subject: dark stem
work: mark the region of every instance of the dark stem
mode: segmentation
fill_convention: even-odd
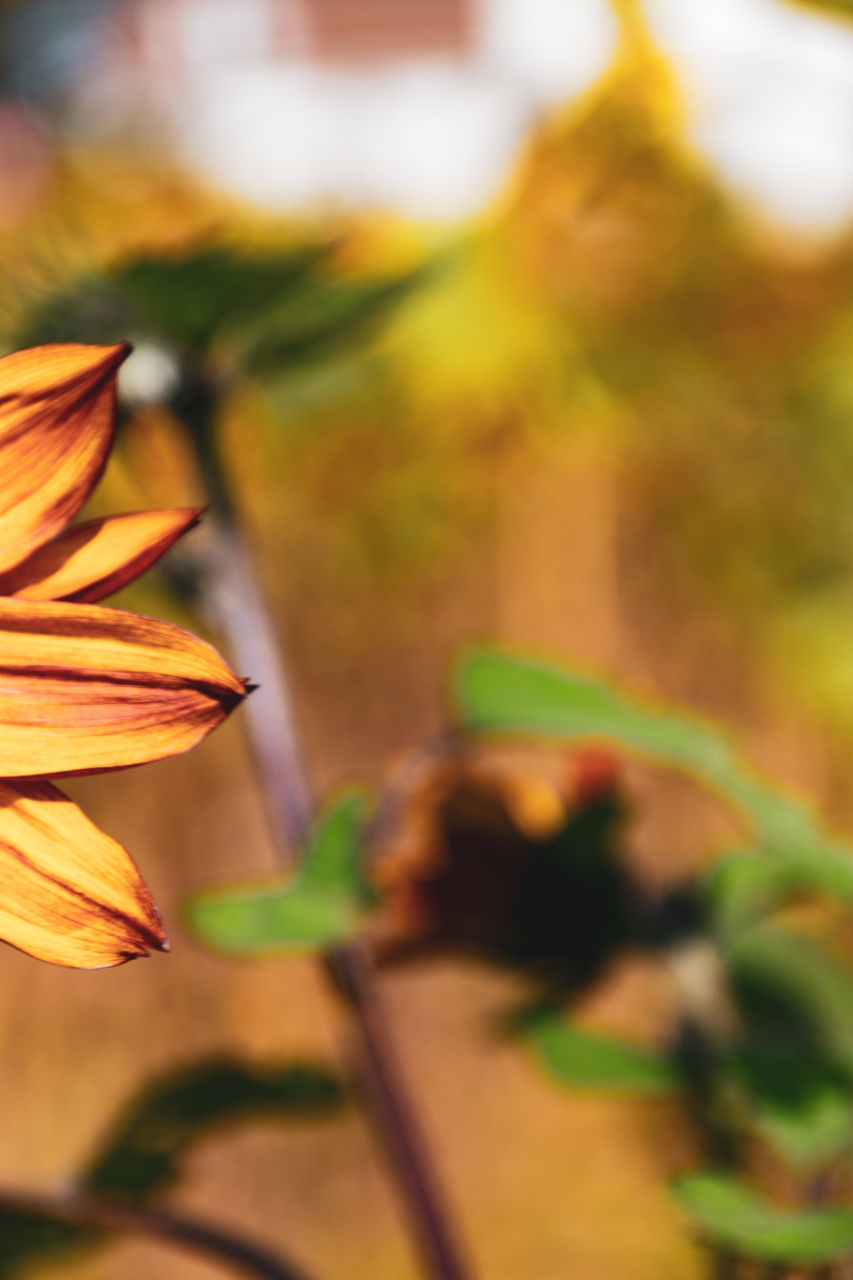
[[[398,1057],[388,1033],[388,1022],[369,951],[357,940],[337,947],[327,959],[335,984],[351,1011],[356,1038],[359,1066],[377,1132],[396,1181],[410,1226],[426,1268],[425,1273],[436,1280],[464,1280],[471,1275],[462,1253],[412,1102],[406,1090]]]
[[[186,361],[180,389],[172,406],[187,426],[193,439],[209,500],[209,541],[206,554],[200,556],[200,600],[213,625],[221,632],[234,668],[258,686],[256,695],[248,699],[243,712],[251,752],[260,783],[271,836],[276,847],[277,860],[285,864],[295,856],[304,842],[311,820],[312,804],[298,739],[290,689],[276,634],[231,494],[228,471],[220,456],[216,425],[224,389],[202,364]]]
[[[309,1280],[307,1273],[263,1247],[220,1227],[164,1209],[156,1209],[115,1202],[80,1191],[59,1195],[24,1192],[8,1188],[0,1188],[0,1207],[18,1213],[42,1215],[110,1233],[134,1234],[203,1255],[216,1262],[232,1265],[247,1275],[264,1280]]]
[[[300,752],[290,689],[280,658],[277,638],[269,622],[269,614],[254,572],[251,556],[236,524],[214,517],[211,548],[205,574],[204,601],[214,623],[222,634],[233,665],[240,675],[246,676],[259,686],[243,707],[244,722],[278,859],[282,864],[293,858],[302,846],[309,829],[312,809],[310,794]]]
[[[206,476],[216,528],[216,547],[202,581],[203,603],[222,632],[234,666],[261,686],[245,707],[246,724],[273,833],[283,854],[299,849],[310,825],[312,803],[303,765],[283,655],[235,514],[226,470],[218,456],[214,428],[220,391],[202,370],[186,381],[184,403],[174,406],[190,426]],[[329,965],[337,986],[345,994],[357,1040],[359,1069],[378,1135],[388,1156],[425,1269],[431,1280],[467,1280],[469,1273],[461,1257],[438,1184],[387,1028],[387,1019],[374,978],[372,964],[365,950],[356,944],[338,949]]]

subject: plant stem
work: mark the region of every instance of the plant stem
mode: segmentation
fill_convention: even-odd
[[[210,380],[202,376],[189,384],[182,412],[195,438],[209,490],[216,527],[216,549],[202,578],[202,602],[223,634],[233,664],[261,686],[245,707],[246,725],[268,815],[281,852],[300,848],[310,824],[312,806],[293,712],[284,657],[240,529],[227,472],[219,456],[214,431],[218,392]],[[374,1123],[394,1173],[426,1275],[433,1280],[467,1280],[469,1275],[450,1228],[447,1209],[403,1080],[401,1069],[387,1030],[387,1019],[374,978],[372,964],[364,947],[354,944],[337,949],[328,967],[346,998],[359,1048],[358,1063]]]
[[[396,1181],[415,1242],[425,1265],[425,1274],[437,1280],[466,1280],[470,1273],[450,1221],[450,1216],[411,1100],[407,1094],[397,1053],[388,1033],[388,1019],[375,978],[371,957],[364,944],[357,940],[337,947],[328,957],[330,971],[351,1012],[357,1039],[358,1059],[374,1123]]]
[[[172,406],[190,430],[209,501],[209,547],[199,562],[201,606],[221,633],[233,665],[259,686],[257,696],[248,699],[243,714],[278,862],[285,864],[301,849],[310,824],[312,804],[298,739],[290,687],[276,634],[232,496],[229,471],[220,454],[216,428],[225,388],[203,364],[188,361]]]
[[[110,1233],[134,1234],[206,1256],[214,1261],[232,1265],[247,1275],[263,1280],[309,1280],[307,1273],[263,1247],[220,1227],[168,1210],[114,1202],[84,1191],[56,1195],[20,1191],[12,1188],[0,1187],[0,1208],[17,1213],[43,1216]]]
[[[233,665],[259,686],[256,695],[248,699],[243,712],[251,749],[272,836],[277,846],[277,858],[283,863],[294,857],[304,842],[311,820],[311,798],[300,752],[289,684],[279,656],[278,644],[246,544],[235,522],[215,517],[212,546],[205,576],[205,605],[223,636]]]

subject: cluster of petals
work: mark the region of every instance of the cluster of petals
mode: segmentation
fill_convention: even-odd
[[[112,770],[156,760],[190,748],[219,723],[245,695],[245,686],[210,646],[179,627],[95,603],[142,572],[198,519],[198,509],[147,511],[72,524],[104,470],[116,429],[116,374],[130,347],[59,344],[18,352],[0,359],[0,939],[40,959],[83,969],[111,965],[167,946],[158,912],[128,852],[96,826],[47,779]]]

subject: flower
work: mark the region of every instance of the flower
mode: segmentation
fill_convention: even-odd
[[[97,483],[110,451],[115,431],[117,370],[131,348],[59,344],[16,353],[0,359],[0,939],[40,959],[81,969],[113,965],[168,945],[159,916],[142,878],[125,849],[101,831],[47,779],[117,769],[158,759],[190,748],[216,726],[244,698],[247,689],[211,647],[177,626],[93,603],[140,574],[199,518],[199,510],[179,509],[126,514],[69,526]]]
[[[622,827],[626,809],[619,762],[606,752],[585,748],[569,757],[562,785],[555,788],[537,775],[499,765],[490,756],[457,747],[451,756],[426,761],[421,769],[410,771],[411,786],[401,792],[397,822],[389,822],[383,840],[374,843],[369,871],[386,908],[372,935],[374,957],[382,966],[442,954],[475,956],[525,973],[551,992],[583,989],[599,976],[618,950],[638,940],[633,912],[642,895],[622,861]]]

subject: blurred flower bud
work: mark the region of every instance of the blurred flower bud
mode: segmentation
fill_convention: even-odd
[[[577,753],[568,768],[569,794],[562,794],[539,778],[496,767],[476,758],[459,757],[418,772],[399,821],[375,852],[372,872],[388,908],[383,929],[376,936],[377,958],[386,964],[422,954],[449,953],[474,955],[524,970],[569,989],[593,981],[610,957],[637,936],[630,878],[618,855],[624,811],[617,760],[598,751]]]

